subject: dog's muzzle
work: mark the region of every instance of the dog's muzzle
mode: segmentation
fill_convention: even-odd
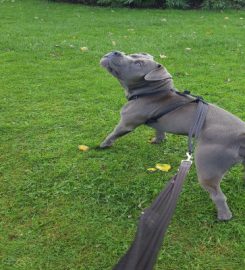
[[[101,59],[100,63],[103,67],[108,68],[110,68],[110,62],[112,59],[113,58],[121,57],[124,55],[120,52],[116,51],[112,52],[111,52],[107,54]]]

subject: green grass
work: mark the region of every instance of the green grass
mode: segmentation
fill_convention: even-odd
[[[127,52],[147,52],[155,56],[158,61],[165,65],[174,77],[176,87],[181,90],[188,88],[197,95],[203,95],[207,101],[217,104],[245,120],[245,88],[245,11],[227,11],[223,13],[196,11],[106,9],[37,0],[13,1],[1,0],[0,5],[0,74],[1,132],[0,233],[0,269],[6,270],[19,269],[78,269],[91,270],[110,269],[127,249],[134,236],[138,217],[143,208],[147,207],[177,169],[186,149],[186,138],[169,134],[164,144],[155,146],[146,143],[154,132],[146,127],[141,127],[131,134],[120,139],[111,150],[81,152],[76,148],[80,144],[97,146],[117,123],[121,106],[126,102],[119,83],[99,66],[99,60],[106,53],[113,50],[121,50]],[[216,221],[214,206],[199,185],[193,168],[186,182],[157,263],[156,270],[197,270],[241,270],[245,268],[245,191],[243,183],[241,166],[237,166],[225,177],[222,186],[234,214],[233,220],[225,223]],[[147,174],[146,168],[151,167],[158,162],[170,163],[174,169],[167,173]],[[88,52],[81,52],[80,47],[88,47]],[[160,54],[166,55],[167,59],[161,59]]]

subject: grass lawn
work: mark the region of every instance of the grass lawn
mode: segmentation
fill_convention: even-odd
[[[105,9],[38,0],[13,1],[1,0],[0,5],[0,70],[1,136],[0,227],[0,269],[7,270],[19,269],[92,270],[110,269],[127,249],[134,237],[137,221],[142,209],[148,206],[177,169],[180,161],[184,156],[187,146],[185,137],[168,135],[166,142],[161,145],[151,145],[146,141],[154,135],[152,130],[144,126],[138,128],[135,132],[120,139],[113,148],[103,151],[92,150],[82,153],[77,148],[79,144],[97,146],[113,128],[118,121],[120,108],[125,102],[124,94],[118,82],[99,66],[99,60],[106,53],[113,50],[121,50],[128,53],[147,52],[155,56],[158,61],[166,66],[174,78],[175,85],[179,90],[188,89],[210,102],[215,103],[245,120],[245,11],[210,12],[202,11]],[[158,259],[156,270],[198,270],[245,270],[245,190],[242,178],[242,166],[237,166],[226,175],[222,185],[234,215],[230,222],[217,222],[214,207],[206,192],[202,190],[197,181],[194,166],[188,177]],[[167,173],[148,174],[145,170],[159,162],[172,164],[172,169]],[[80,47],[88,47],[88,51],[81,51]],[[160,58],[161,53],[168,58]]]

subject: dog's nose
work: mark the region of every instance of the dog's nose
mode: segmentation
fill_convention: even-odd
[[[109,53],[104,56],[104,58],[118,57],[123,56],[123,53],[122,53],[118,51],[113,51]]]
[[[122,53],[118,51],[115,51],[111,53],[113,54],[111,55],[116,56],[122,56]]]

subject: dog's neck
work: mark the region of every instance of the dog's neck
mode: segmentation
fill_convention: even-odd
[[[167,80],[155,81],[146,81],[140,82],[132,86],[126,86],[122,84],[125,90],[125,94],[127,98],[127,99],[131,99],[134,96],[146,95],[148,94],[150,95],[156,93],[162,92],[167,94],[174,88],[172,79],[165,79]]]

